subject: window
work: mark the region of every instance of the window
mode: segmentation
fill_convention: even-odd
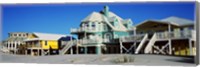
[[[48,41],[45,41],[45,45],[48,45],[47,42]]]
[[[92,23],[92,27],[95,27],[95,23]]]
[[[14,36],[17,36],[17,34],[14,34]]]
[[[22,35],[25,36],[25,34]]]
[[[104,30],[107,31],[107,26],[108,25],[104,24]]]
[[[105,32],[104,37],[107,41],[108,43],[112,38],[112,34],[110,33],[106,33]]]
[[[21,36],[21,34],[18,35]]]
[[[10,34],[10,37],[12,37],[12,34]]]
[[[85,27],[85,24],[83,22],[82,27]]]
[[[13,48],[15,48],[15,44],[13,44]],[[17,44],[16,43],[16,45],[17,45]]]
[[[28,36],[28,33],[25,34]]]
[[[89,27],[89,24],[87,23],[84,24],[86,25],[84,26]]]

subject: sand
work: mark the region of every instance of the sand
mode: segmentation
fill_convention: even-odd
[[[62,55],[44,56],[33,56],[17,55],[1,53],[0,51],[0,58],[1,56],[0,63],[29,63],[46,64],[84,64],[101,65],[147,65],[147,66],[151,65],[155,66],[159,65],[172,66],[195,66],[194,59],[195,58],[187,57],[179,57],[175,56],[157,55],[151,55],[143,54],[133,55],[135,54],[130,55],[126,55],[126,56],[130,56],[130,57],[134,58],[134,61],[125,63],[114,63],[113,60],[117,60],[115,59],[123,56],[125,56],[124,55],[118,54],[110,54],[98,55],[90,54],[68,55]]]

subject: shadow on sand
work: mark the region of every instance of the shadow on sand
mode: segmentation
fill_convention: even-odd
[[[184,63],[188,63],[195,64],[195,62],[194,57],[182,57],[178,59],[165,59],[168,61],[179,62]]]

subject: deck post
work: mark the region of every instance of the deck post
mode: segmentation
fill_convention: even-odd
[[[8,42],[8,44],[7,48],[10,49],[10,44],[12,43]]]
[[[136,27],[134,27],[134,35],[136,35]]]
[[[192,44],[192,42],[190,38],[189,41],[189,49],[190,55],[193,55]]]
[[[31,47],[30,52],[31,56],[33,56],[33,51]]]
[[[27,55],[27,50],[25,50],[25,55]]]
[[[44,56],[44,49],[41,49],[41,56]]]
[[[87,54],[87,46],[84,46],[84,53]]]
[[[73,53],[73,47],[71,47],[70,52],[71,56]]]
[[[10,44],[10,49],[13,49],[13,46],[14,42],[12,42],[11,46]]]
[[[122,54],[123,53],[122,46],[122,42],[121,38],[119,38],[120,46],[120,53]]]
[[[39,54],[39,49],[37,49],[37,53],[39,57],[40,52]]]
[[[79,54],[79,48],[77,44],[76,47],[76,54]]]
[[[171,32],[171,26],[169,22],[168,27],[168,31],[169,35],[168,33],[169,41],[168,39],[169,43],[169,53],[171,56],[172,52],[172,48],[171,39],[171,34],[170,36]]]
[[[96,47],[96,52],[97,54],[101,54],[101,47],[102,46],[98,45]]]

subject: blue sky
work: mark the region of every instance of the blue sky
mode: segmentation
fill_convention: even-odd
[[[148,19],[162,19],[171,16],[175,16],[191,20],[194,20],[195,12],[195,3],[193,2],[184,2],[170,3],[162,2],[164,3],[159,2],[155,3],[151,2],[152,3],[148,3],[142,2],[144,3],[108,3],[78,4],[28,4],[8,5],[3,5],[2,8],[2,31],[3,37],[1,38],[5,39],[8,37],[8,33],[11,32],[40,32],[49,33],[66,34],[70,34],[70,28],[78,28],[81,20],[85,18],[87,16],[92,12],[94,11],[98,11],[102,10],[104,5],[108,5],[111,11],[113,12],[124,19],[128,18],[132,19],[133,23],[136,24]]]

